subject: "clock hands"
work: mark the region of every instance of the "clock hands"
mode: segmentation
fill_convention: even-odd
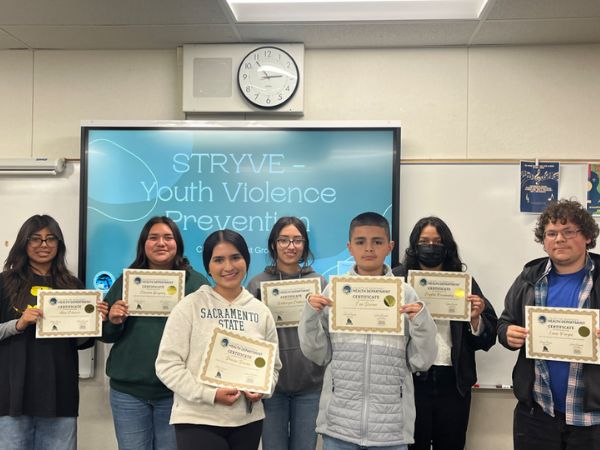
[[[277,108],[294,96],[298,82],[298,68],[291,56],[282,49],[267,46],[254,49],[243,58],[238,69],[238,86],[243,97],[253,105],[264,108]]]
[[[260,63],[260,62],[256,61],[258,68],[259,66],[259,71],[262,71],[264,76],[263,75],[262,79],[269,79],[273,76],[269,76],[265,69],[264,70]]]

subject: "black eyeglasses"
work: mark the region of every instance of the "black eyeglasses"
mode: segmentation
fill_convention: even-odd
[[[305,243],[305,239],[299,238],[292,238],[294,239],[286,238],[278,238],[276,241],[279,246],[285,248],[292,244],[294,247],[301,246]]]
[[[47,247],[52,248],[57,247],[59,240],[57,237],[53,236],[47,236],[46,240],[41,238],[42,237],[36,236],[32,236],[28,238],[28,241],[32,247],[39,247],[44,243],[46,243]]]

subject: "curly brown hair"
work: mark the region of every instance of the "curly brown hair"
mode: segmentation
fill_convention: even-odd
[[[586,246],[587,249],[595,248],[596,240],[599,234],[599,229],[598,225],[594,219],[578,201],[563,199],[556,202],[551,202],[542,213],[537,222],[535,230],[535,240],[539,243],[543,243],[545,229],[548,224],[557,222],[564,224],[571,222],[579,227],[584,237],[591,240]]]

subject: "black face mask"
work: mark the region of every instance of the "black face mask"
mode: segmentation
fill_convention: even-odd
[[[446,256],[446,248],[442,245],[418,245],[417,248],[416,255],[419,262],[421,264],[425,267],[430,268],[436,267],[442,264]]]

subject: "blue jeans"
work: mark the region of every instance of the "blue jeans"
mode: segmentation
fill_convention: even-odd
[[[317,438],[315,430],[319,406],[320,390],[306,392],[292,393],[275,392],[271,398],[263,400],[265,412],[265,418],[263,423],[262,446],[263,450],[315,450]]]
[[[407,450],[409,446],[405,445],[385,446],[372,446],[366,447],[351,443],[324,435],[323,436],[323,450]]]
[[[7,450],[77,450],[77,417],[61,417],[51,418],[31,416],[0,416],[0,449]]]
[[[111,388],[110,393],[110,400],[116,436],[118,442],[119,450],[177,450],[174,426],[168,425],[173,403],[172,397],[156,400],[146,400],[117,391]]]

